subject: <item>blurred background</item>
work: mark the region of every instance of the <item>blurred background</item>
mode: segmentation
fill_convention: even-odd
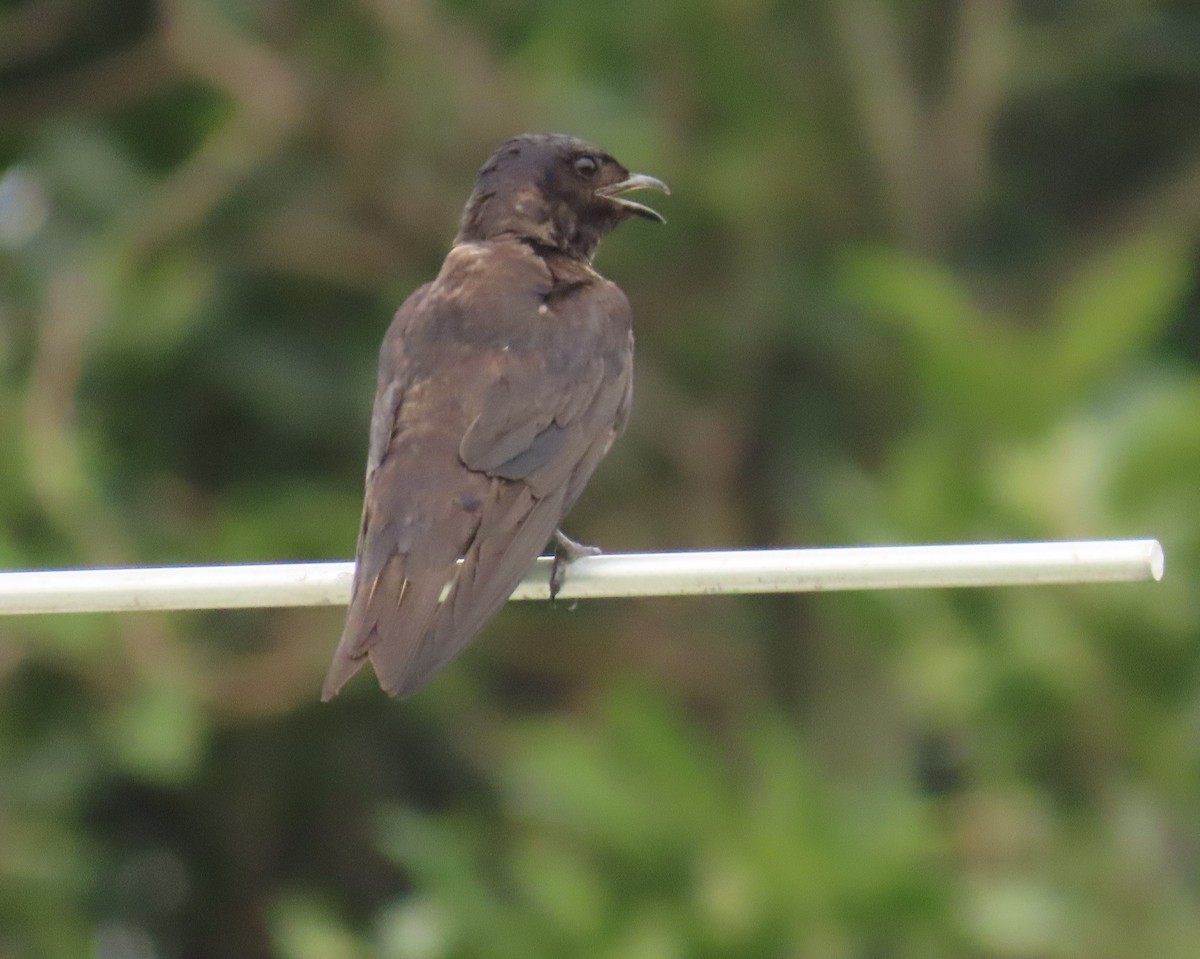
[[[0,959],[607,957],[896,957],[1196,957],[1200,943],[1200,5],[1186,0],[737,0],[597,3],[538,0],[3,0],[0,4],[0,567],[26,568],[350,559],[355,545],[377,345],[396,305],[439,267],[478,168],[498,141],[526,129],[577,133],[672,186],[664,229],[635,222],[608,239],[597,261],[633,302],[640,349],[634,417],[566,527],[609,551],[1161,536],[1169,558],[1163,584],[595,602],[574,609],[515,603],[426,691],[395,703],[363,676],[329,706],[315,700],[344,615],[341,609],[11,618],[0,622]]]

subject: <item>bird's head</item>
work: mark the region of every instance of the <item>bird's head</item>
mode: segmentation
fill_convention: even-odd
[[[589,261],[601,238],[626,219],[636,216],[665,223],[660,213],[627,197],[628,192],[648,188],[670,193],[665,182],[644,174],[632,174],[605,151],[575,137],[547,134],[527,134],[513,138],[500,146],[480,171],[477,183],[464,211],[456,242],[473,242],[512,236]]]

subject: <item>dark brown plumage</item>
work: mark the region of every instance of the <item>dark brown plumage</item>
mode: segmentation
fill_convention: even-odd
[[[629,416],[633,349],[630,305],[621,290],[592,269],[591,258],[602,236],[631,216],[663,220],[656,212],[622,195],[635,188],[667,188],[652,177],[631,174],[608,154],[576,138],[553,135],[524,135],[504,143],[481,170],[454,243],[437,278],[416,291],[403,303],[384,338],[370,436],[365,499],[348,620],[321,695],[329,700],[369,657],[383,689],[394,695],[412,694],[466,646],[509,596],[555,531]]]

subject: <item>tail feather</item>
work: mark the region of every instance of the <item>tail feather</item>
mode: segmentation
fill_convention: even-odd
[[[446,599],[439,605],[401,686],[395,690],[395,695],[408,695],[418,690],[475,638],[494,614],[500,609],[529,570],[560,520],[561,493],[538,502],[527,503],[527,511],[503,537],[495,535],[477,538],[468,552]]]
[[[423,573],[420,578],[406,580],[403,600],[397,607],[391,621],[378,624],[379,641],[370,647],[368,654],[381,687],[392,696],[403,694],[412,670],[411,665],[421,646],[422,639],[439,607],[439,601],[451,570],[443,570],[433,573]]]
[[[356,583],[344,631],[335,653],[322,690],[322,701],[330,700],[363,665],[369,655],[382,687],[389,691],[400,683],[409,661],[416,651],[434,613],[449,570],[424,572],[418,577],[406,576],[404,557],[394,553],[386,561],[376,577],[367,584]]]

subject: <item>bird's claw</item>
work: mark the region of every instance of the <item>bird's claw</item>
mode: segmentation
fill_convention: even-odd
[[[569,538],[560,530],[556,530],[554,536],[555,547],[549,585],[549,592],[551,603],[555,601],[564,581],[567,567],[572,563],[581,558],[600,554],[602,551],[599,547],[582,544]]]

